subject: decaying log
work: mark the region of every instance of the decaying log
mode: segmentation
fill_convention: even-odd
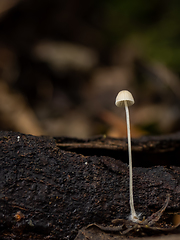
[[[0,132],[0,228],[0,237],[4,239],[29,239],[31,235],[35,239],[74,239],[79,229],[86,226],[91,223],[110,223],[112,219],[119,218],[128,218],[130,209],[129,208],[128,166],[126,162],[127,154],[126,152],[127,148],[126,140],[114,139],[102,137],[86,140],[63,138],[37,137],[18,133],[8,132]],[[172,195],[167,210],[170,211],[180,211],[180,164],[177,160],[180,156],[180,134],[156,138],[150,137],[134,140],[132,145],[133,151],[133,162],[137,166],[144,162],[151,161],[147,165],[152,167],[147,168],[145,163],[140,167],[133,167],[134,179],[134,198],[136,211],[141,213],[146,217],[162,206],[167,194]],[[155,160],[160,158],[161,163],[164,159],[167,166],[156,164]]]
[[[146,136],[132,140],[133,164],[134,166],[147,167],[158,165],[171,165],[180,166],[179,158],[180,154],[180,132],[176,133],[167,135],[157,136]],[[122,160],[124,162],[128,162],[127,153],[127,141],[124,139],[120,139],[107,137],[103,135],[104,136],[99,136],[84,140],[80,139],[67,138],[56,138],[57,145],[63,149],[77,152],[78,153],[82,153],[86,155],[104,155],[113,157],[113,158]]]

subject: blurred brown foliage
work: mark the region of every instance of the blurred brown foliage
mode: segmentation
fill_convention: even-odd
[[[46,0],[41,1],[31,0],[3,0],[0,4],[0,111],[0,129],[17,131],[37,135],[45,134],[53,136],[73,136],[85,138],[97,134],[105,134],[115,137],[126,137],[125,113],[123,109],[119,109],[114,106],[116,94],[123,89],[129,89],[134,96],[136,104],[130,110],[133,136],[137,137],[146,134],[156,134],[167,133],[180,130],[179,124],[180,116],[180,93],[179,66],[180,54],[179,50],[180,22],[179,12],[180,6],[178,1],[165,2],[157,1],[145,2],[141,0],[135,1],[131,0],[125,1],[92,1],[72,0],[64,1],[54,0],[50,1]]]

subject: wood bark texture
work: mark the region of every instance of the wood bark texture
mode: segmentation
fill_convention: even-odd
[[[114,139],[101,136],[94,138],[88,139],[37,137],[18,133],[8,132],[0,132],[0,239],[74,239],[80,229],[92,223],[105,224],[110,224],[112,219],[121,218],[127,219],[130,211],[129,204],[129,180],[127,160],[127,144],[126,139]],[[168,194],[171,196],[167,211],[179,213],[180,209],[180,165],[179,161],[180,153],[180,134],[159,137],[146,137],[132,141],[133,156],[133,174],[135,210],[146,217],[161,208]]]

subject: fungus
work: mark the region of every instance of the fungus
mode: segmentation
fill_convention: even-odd
[[[120,91],[117,96],[116,99],[115,103],[117,107],[125,106],[126,118],[127,127],[128,145],[129,164],[129,190],[130,200],[129,200],[131,212],[130,219],[131,220],[134,222],[139,222],[138,216],[137,215],[135,211],[134,205],[133,194],[133,181],[132,164],[132,160],[131,145],[131,141],[130,126],[129,111],[128,106],[130,106],[134,104],[134,99],[132,95],[129,91],[126,90]]]

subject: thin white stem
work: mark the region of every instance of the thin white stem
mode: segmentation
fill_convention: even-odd
[[[131,139],[130,130],[130,126],[129,111],[127,101],[124,101],[125,107],[126,117],[127,127],[128,143],[128,147],[129,163],[129,178],[130,176],[129,183],[129,188],[130,200],[131,216],[132,220],[138,219],[137,215],[135,211],[134,205],[133,194],[133,179],[132,166],[132,162],[131,145]]]

